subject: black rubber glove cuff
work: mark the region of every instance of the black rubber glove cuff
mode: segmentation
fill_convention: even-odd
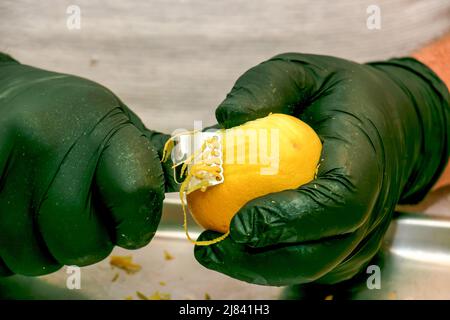
[[[407,57],[403,58],[396,58],[385,61],[367,63],[378,69],[386,72],[409,96],[418,95],[422,95],[426,99],[410,99],[413,101],[425,101],[427,105],[421,106],[415,105],[418,119],[422,122],[421,152],[420,156],[415,163],[410,176],[403,189],[404,191],[400,198],[400,203],[406,204],[417,203],[421,201],[430,190],[439,178],[446,166],[450,153],[450,96],[448,88],[436,74],[429,68],[414,58]]]

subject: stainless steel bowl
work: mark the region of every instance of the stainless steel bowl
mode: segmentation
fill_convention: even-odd
[[[239,281],[205,268],[195,261],[192,253],[193,245],[186,240],[182,227],[182,213],[177,194],[169,195],[165,201],[163,217],[159,231],[150,245],[140,250],[132,251],[116,248],[112,254],[119,255],[132,255],[135,262],[142,264],[142,270],[130,276],[121,270],[112,269],[108,259],[97,264],[81,269],[81,288],[69,290],[66,285],[68,276],[66,267],[53,274],[36,278],[17,276],[0,279],[0,297],[14,299],[123,299],[130,296],[137,300],[137,291],[149,296],[156,292],[167,294],[173,299],[203,299],[209,297],[213,299],[322,299],[326,297],[336,299],[450,299],[450,217],[450,192],[444,194],[428,207],[435,212],[448,215],[448,217],[425,214],[399,213],[392,222],[380,251],[373,263],[381,267],[381,289],[369,289],[366,284],[369,274],[361,276],[348,282],[333,286],[322,286],[312,285],[281,287],[269,287],[254,285]],[[199,228],[191,224],[190,232],[195,236],[200,232]],[[165,252],[173,256],[172,260],[165,259]]]

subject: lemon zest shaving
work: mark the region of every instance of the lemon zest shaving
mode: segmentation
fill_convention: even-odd
[[[191,238],[188,231],[187,219],[188,213],[187,204],[185,200],[185,196],[199,189],[204,192],[211,184],[206,180],[204,180],[208,174],[218,179],[220,178],[221,171],[220,167],[211,166],[221,164],[217,159],[206,159],[210,156],[210,151],[205,151],[207,143],[214,144],[215,149],[219,146],[215,137],[213,137],[206,140],[198,150],[197,150],[184,161],[183,162],[181,170],[181,176],[183,176],[187,169],[189,164],[199,156],[202,156],[202,160],[192,165],[185,179],[181,185],[179,194],[183,212],[183,226],[187,239],[194,244],[200,246],[206,246],[214,244],[224,240],[229,235],[229,231],[222,235],[216,238],[211,240],[197,241]],[[168,155],[174,147],[173,139],[182,134],[188,134],[193,132],[185,132],[171,137],[165,144],[163,152],[162,162],[166,161],[169,157]],[[199,184],[194,187],[189,188],[189,184],[194,177],[201,181]],[[182,163],[172,165],[175,168]],[[191,211],[190,215],[194,218]],[[217,152],[212,154],[216,156]]]
[[[174,146],[174,139],[178,137],[185,134],[194,134],[198,132],[200,130],[193,130],[191,131],[181,132],[170,137],[165,143],[163,150],[163,154],[160,162],[162,163],[167,161],[172,150]]]
[[[320,167],[320,163],[319,163],[316,168],[315,170],[314,179],[317,179],[318,175],[319,167]]]
[[[132,274],[136,273],[141,270],[142,266],[132,261],[133,259],[131,255],[125,256],[120,256],[114,255],[110,257],[110,266],[118,268],[124,270],[127,274]]]

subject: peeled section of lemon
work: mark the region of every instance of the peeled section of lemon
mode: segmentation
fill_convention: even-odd
[[[222,134],[222,146],[224,183],[209,187],[205,191],[197,190],[188,194],[187,199],[188,206],[196,222],[206,229],[226,233],[229,229],[231,219],[239,210],[244,205],[251,200],[264,195],[289,189],[294,189],[314,179],[321,154],[322,146],[320,139],[312,128],[302,121],[292,116],[281,114],[271,114],[269,116],[248,122],[240,126],[225,130]]]

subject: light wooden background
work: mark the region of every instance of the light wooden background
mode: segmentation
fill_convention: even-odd
[[[214,109],[231,87],[236,78],[248,68],[278,53],[289,51],[329,54],[363,61],[407,54],[450,29],[450,0],[342,0],[338,1],[308,0],[147,0],[134,1],[114,0],[105,1],[71,0],[0,0],[0,51],[8,52],[24,63],[62,72],[80,75],[97,81],[107,86],[140,115],[149,127],[170,132],[177,127],[191,128],[194,120],[203,120],[205,125],[214,123]],[[366,7],[375,3],[381,7],[381,30],[368,30],[366,26]],[[81,7],[81,29],[69,31],[66,26],[66,9],[71,3]]]

